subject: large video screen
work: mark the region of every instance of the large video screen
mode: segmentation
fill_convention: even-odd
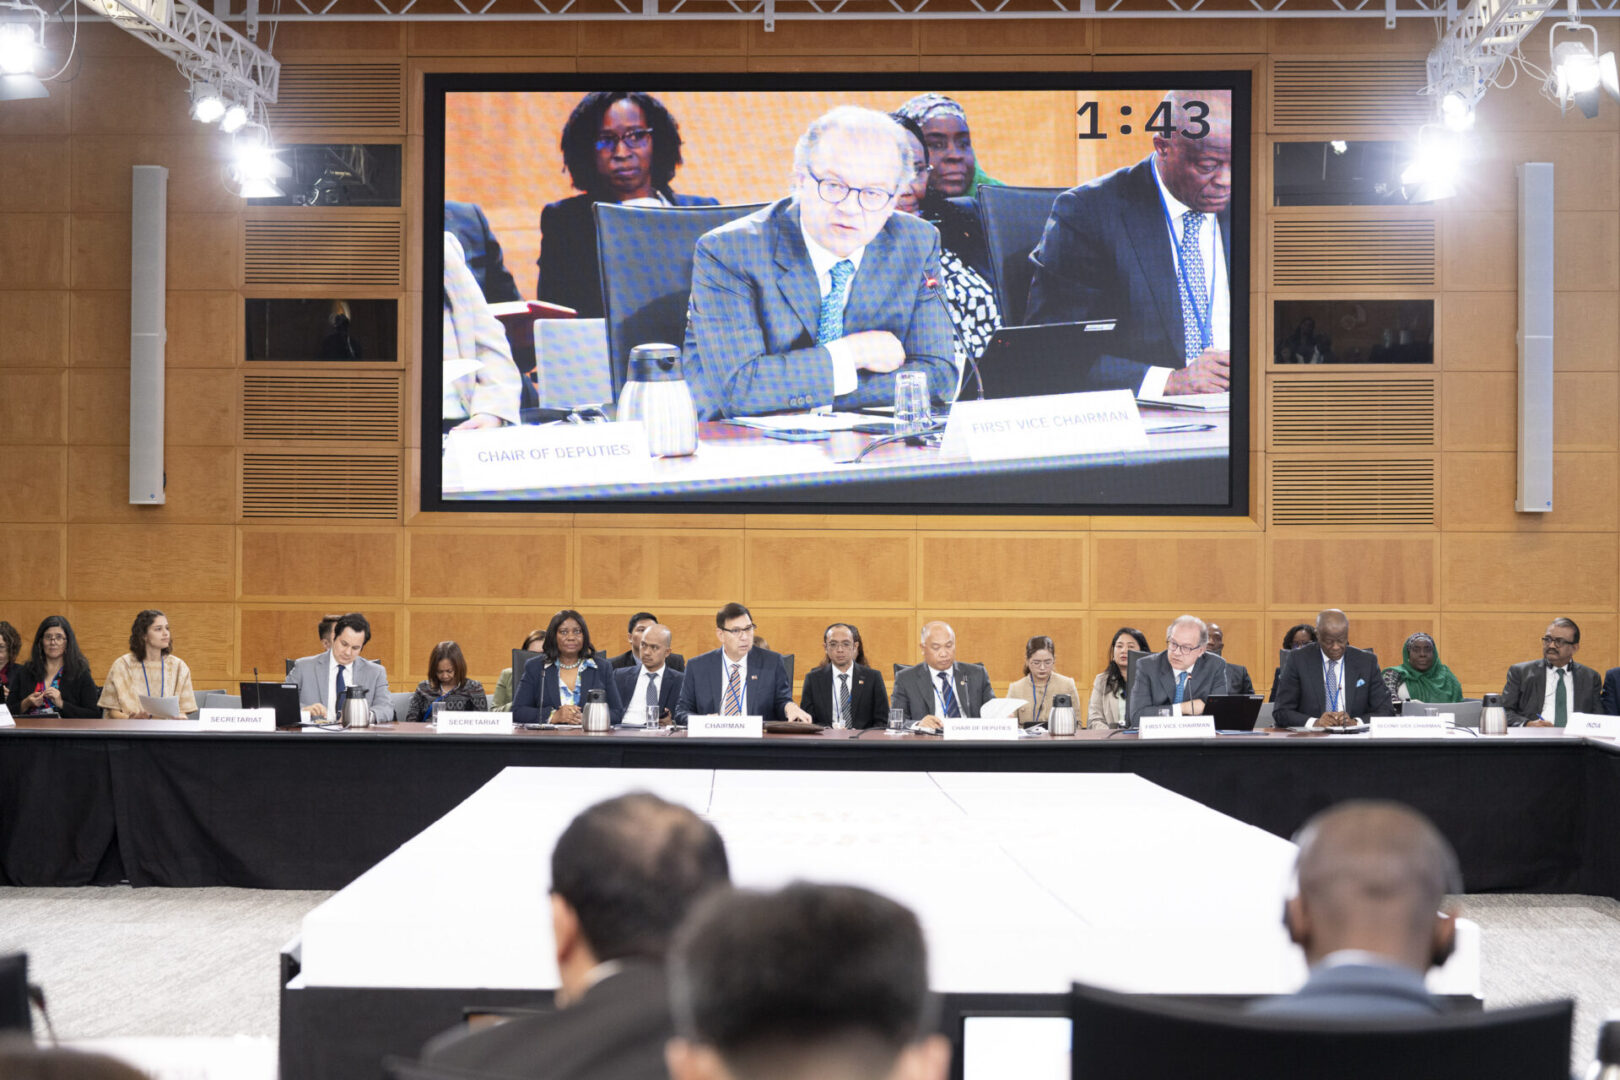
[[[1248,513],[1250,78],[1249,71],[966,75],[427,75],[425,104],[421,502],[425,510],[778,510],[786,512]]]

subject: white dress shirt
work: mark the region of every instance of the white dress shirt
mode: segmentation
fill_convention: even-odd
[[[656,702],[661,691],[661,680],[667,672],[667,665],[663,665],[656,671],[650,672],[644,667],[640,667],[632,699],[624,704],[628,708],[632,707],[642,711],[646,707],[648,699],[648,683],[652,684],[653,700]]]
[[[1217,214],[1205,213],[1198,242],[1204,264],[1205,282],[1212,288],[1213,298],[1211,313],[1211,349],[1230,350],[1230,311],[1229,282],[1222,252]],[[1181,312],[1179,286],[1181,269],[1179,247],[1183,216],[1190,208],[1175,198],[1160,178],[1155,158],[1153,172],[1158,189],[1168,213],[1167,228],[1173,262],[1178,272],[1178,292],[1177,315]],[[1147,396],[1162,394],[1170,374],[1178,368],[1152,366],[1144,377],[1138,393]]]
[[[804,232],[800,226],[817,280],[819,297],[824,300],[832,290],[832,267],[845,258],[854,265],[855,270],[845,287],[844,306],[846,310],[864,251],[863,247],[842,258],[825,249]],[[858,375],[851,347],[841,339],[826,345],[832,364],[834,397],[855,392],[858,387]],[[859,198],[853,194],[849,197]]]

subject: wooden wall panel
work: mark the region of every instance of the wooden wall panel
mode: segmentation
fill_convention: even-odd
[[[221,138],[217,130],[193,124],[193,130],[174,136],[116,134],[79,136],[73,139],[71,166],[71,186],[74,208],[83,211],[130,213],[132,202],[131,169],[137,165],[157,165],[169,168],[167,191],[170,211],[234,213],[242,204],[221,180]]]
[[[748,24],[744,22],[704,21],[675,24],[665,21],[616,21],[612,22],[581,22],[577,26],[579,56],[622,57],[627,55],[706,56],[734,56],[740,59],[747,45]]]
[[[524,638],[531,630],[544,627],[550,614],[548,609],[543,616],[538,608],[486,607],[472,610],[465,606],[439,607],[412,605],[405,610],[409,627],[405,637],[407,644],[402,669],[389,672],[391,684],[400,690],[414,689],[417,683],[425,678],[432,649],[442,640],[454,640],[461,647],[471,675],[483,682],[486,694],[493,695],[500,671],[510,664],[510,651],[521,646]],[[592,621],[591,626],[593,643],[599,648],[605,647],[600,628]],[[616,654],[623,649],[613,648],[609,654]]]
[[[67,288],[69,284],[70,217],[66,214],[17,213],[4,215],[0,222],[0,290],[46,290]]]
[[[1438,360],[1447,372],[1465,370],[1515,371],[1517,367],[1517,303],[1497,292],[1450,292],[1444,294],[1437,305],[1437,313],[1445,343]],[[1556,341],[1561,343],[1564,324],[1555,314],[1557,333]]]
[[[920,560],[919,606],[926,611],[935,607],[963,608],[1050,607],[1059,609],[1081,607],[1087,603],[1086,564],[1086,540],[1083,534],[979,533],[922,534]]]
[[[240,593],[242,599],[304,598],[325,611],[352,610],[367,602],[399,599],[403,590],[400,553],[404,538],[397,529],[345,527],[336,529],[244,526],[239,529],[242,566]]]
[[[37,212],[65,212],[69,209],[70,141],[66,135],[48,136],[19,136],[6,138],[6,152],[0,155],[0,212],[32,211]]]
[[[164,435],[166,446],[234,446],[239,436],[237,414],[240,380],[237,374],[228,370],[189,370],[166,379]],[[73,404],[68,413],[69,441],[78,446],[129,446],[129,373],[127,364],[121,368],[74,368],[69,374],[69,400]]]
[[[579,39],[581,28],[590,24],[572,22],[494,23],[479,24],[447,22],[409,24],[405,26],[409,52],[414,55],[476,55],[480,54],[571,57],[580,50]],[[669,37],[678,39],[691,30],[691,26],[662,24],[669,29]],[[621,68],[617,70],[640,70]]]
[[[1098,604],[1121,604],[1207,606],[1256,604],[1260,591],[1263,544],[1259,537],[1187,538],[1147,534],[1097,536],[1092,543]]]
[[[1039,55],[1049,64],[1061,65],[1069,58],[1058,59],[1065,54],[1084,54],[1089,52],[1095,23],[1082,19],[1058,21],[1043,19],[982,21],[966,20],[933,20],[920,23],[920,48],[929,70],[954,70],[946,65],[934,66],[933,57],[957,54],[980,57],[991,64],[996,55],[1028,56]]]
[[[184,290],[169,288],[164,316],[168,335],[165,348],[165,365],[176,368],[220,367],[231,368],[240,360],[243,350],[240,328],[242,301],[238,292]],[[71,296],[72,363],[78,367],[128,368],[130,348],[130,298],[126,273],[122,288],[72,292]]]
[[[1442,279],[1444,288],[1451,290],[1498,290],[1512,292],[1517,284],[1517,246],[1516,215],[1509,213],[1478,213],[1449,211],[1443,215]]]
[[[66,598],[64,570],[65,527],[58,525],[34,525],[0,524],[0,551],[6,552],[6,595],[20,599],[47,601],[60,601]]]
[[[1620,368],[1620,306],[1613,301],[1613,294],[1597,294],[1572,290],[1555,294],[1555,368],[1560,371],[1613,371]]]
[[[64,406],[67,377],[67,371],[32,369],[0,369],[0,402],[4,402],[7,412],[7,422],[0,426],[0,445],[19,444],[24,445],[61,443],[65,435]]]
[[[128,213],[96,213],[76,212],[72,217],[72,263],[71,284],[74,289],[96,289],[127,290],[130,284],[132,215]]]
[[[1443,474],[1441,521],[1447,530],[1523,531],[1529,533],[1577,531],[1592,532],[1614,532],[1620,525],[1620,490],[1617,486],[1620,464],[1615,455],[1600,453],[1555,453],[1553,512],[1519,514],[1513,507],[1516,488],[1516,456],[1511,453],[1455,453],[1447,455]],[[1556,547],[1556,538],[1543,541]]]
[[[610,603],[642,604],[654,607],[661,603],[700,603],[718,605],[743,595],[745,551],[741,532],[658,531],[642,532],[577,528],[577,595],[582,605]]]
[[[1328,607],[1344,608],[1354,617],[1353,609],[1413,605],[1433,608],[1437,603],[1435,562],[1438,544],[1436,538],[1367,536],[1275,537],[1270,540],[1270,607],[1293,607],[1314,618],[1315,611]]]
[[[420,530],[406,533],[409,564],[407,597],[414,600],[463,599],[476,604],[531,602],[546,606],[548,611],[567,603],[572,581],[569,534],[564,530],[483,531],[471,535],[461,530]]]
[[[105,56],[85,65],[74,85],[73,128],[75,134],[128,135],[132,134],[195,135],[196,127],[187,110],[187,79],[163,56],[150,50],[143,54]]]
[[[1396,615],[1350,612],[1351,628],[1351,643],[1354,647],[1375,652],[1382,668],[1400,664],[1404,641],[1412,634],[1420,631],[1428,633],[1435,638],[1443,661],[1452,664],[1447,637],[1441,633],[1441,620],[1438,612],[1426,611]],[[1266,667],[1266,681],[1268,688],[1277,666],[1277,653],[1287,629],[1299,623],[1314,623],[1317,612],[1301,612],[1296,617],[1275,615],[1271,618],[1267,648],[1257,665]],[[1465,639],[1458,639],[1456,650],[1466,649]],[[1261,681],[1257,675],[1255,679],[1257,687]]]
[[[1468,372],[1444,375],[1441,385],[1443,447],[1448,450],[1513,450],[1517,445],[1517,377],[1509,372]],[[1616,411],[1620,408],[1620,377],[1611,372],[1569,372],[1554,375],[1554,446],[1561,451],[1614,452],[1620,439],[1620,427],[1615,424]]]
[[[760,604],[812,604],[822,611],[836,611],[843,605],[915,604],[917,536],[907,533],[848,530],[808,532],[749,531],[746,536],[748,594]]]
[[[209,525],[152,524],[146,525],[74,525],[68,529],[68,575],[71,599],[84,601],[121,600],[146,606],[183,601],[217,601],[230,594],[235,578],[235,555],[232,530],[229,526]]]
[[[16,446],[4,450],[5,470],[4,480],[0,484],[0,522],[58,522],[67,514],[66,489],[67,449],[60,447],[40,447]]]
[[[129,458],[127,446],[99,446],[84,444],[70,447],[67,492],[70,521],[89,523],[223,523],[235,520],[239,459],[233,447],[168,447],[165,452],[166,502],[160,506],[131,505],[128,500]]]
[[[1601,672],[1614,665],[1620,645],[1620,633],[1614,611],[1596,613],[1544,609],[1485,619],[1473,614],[1447,614],[1442,617],[1444,640],[1459,643],[1441,651],[1442,658],[1462,683],[1466,696],[1477,696],[1484,692],[1502,692],[1508,668],[1513,664],[1542,658],[1539,640],[1554,617],[1573,617],[1581,629],[1581,644],[1575,658]]]
[[[240,643],[237,679],[251,679],[255,665],[262,681],[278,681],[284,676],[284,659],[296,659],[320,652],[317,625],[323,615],[348,611],[342,604],[326,606],[316,605],[298,608],[239,606],[238,637]],[[404,615],[397,607],[368,606],[360,609],[372,627],[373,637],[361,652],[366,658],[382,663],[388,670],[391,688],[400,691],[412,689],[420,679],[410,677],[417,665],[406,662],[400,628]]]
[[[167,286],[175,290],[206,290],[234,287],[243,279],[240,218],[234,214],[204,213],[177,213],[170,210],[167,229]]]
[[[1613,534],[1562,533],[1554,543],[1527,533],[1451,533],[1442,538],[1443,567],[1442,584],[1447,610],[1523,611],[1566,608],[1573,611],[1614,610],[1617,604],[1617,537]]]
[[[774,30],[767,32],[761,22],[751,21],[747,24],[747,49],[750,57],[810,57],[818,54],[849,56],[861,55],[884,56],[916,55],[921,31],[918,24],[899,20],[848,21],[783,20],[776,23]]]
[[[1620,287],[1620,220],[1614,213],[1556,213],[1555,218],[1555,288],[1563,290],[1600,290],[1611,293]]]
[[[235,651],[235,609],[230,603],[159,603],[172,628],[172,653],[185,661],[192,671],[194,689],[218,689],[226,687],[233,667]],[[129,635],[136,615],[144,606],[140,603],[72,602],[67,613],[98,684],[103,684],[113,661],[128,652]],[[229,684],[230,693],[236,693],[238,687]]]
[[[1250,19],[1216,20],[1153,19],[1149,20],[1109,19],[1097,22],[1095,33],[1096,53],[1151,53],[1156,55],[1216,53],[1263,53],[1266,48],[1266,26],[1259,21]]]
[[[997,696],[1004,696],[1009,684],[1022,676],[1025,643],[1029,637],[1041,634],[1052,638],[1060,655],[1081,655],[1087,635],[1086,619],[1082,615],[1051,612],[1014,612],[991,614],[981,612],[941,611],[930,613],[929,618],[945,619],[955,631],[958,661],[985,663]],[[921,662],[922,654],[914,636],[909,663]],[[918,631],[926,619],[918,619]],[[903,656],[898,662],[909,662]]]
[[[1258,614],[1211,607],[1190,612],[1181,608],[1120,607],[1096,612],[1091,617],[1089,638],[1083,652],[1075,652],[1072,647],[1059,657],[1058,670],[1076,679],[1084,696],[1089,695],[1091,681],[1106,668],[1113,636],[1121,628],[1130,627],[1140,630],[1148,639],[1150,651],[1162,651],[1165,647],[1167,628],[1176,617],[1189,612],[1221,627],[1224,635],[1224,659],[1247,667],[1256,686],[1269,686],[1275,651],[1272,634],[1264,617]]]
[[[7,329],[0,337],[0,367],[53,367],[66,365],[68,356],[69,328],[69,293],[62,291],[32,291],[28,292],[0,292],[0,325]]]

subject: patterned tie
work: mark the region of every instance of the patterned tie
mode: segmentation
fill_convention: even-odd
[[[659,704],[658,699],[658,677],[655,673],[648,676],[645,704],[649,707],[655,707]]]
[[[1558,682],[1555,691],[1555,727],[1566,727],[1568,720],[1568,708],[1566,686],[1564,677],[1566,672],[1560,668],[1556,672]]]
[[[1186,362],[1190,363],[1198,358],[1206,346],[1201,319],[1208,294],[1204,263],[1199,239],[1204,215],[1196,211],[1188,210],[1183,215],[1183,230],[1178,248],[1181,271],[1181,299],[1184,327],[1184,355]]]
[[[1186,686],[1189,672],[1183,671],[1178,673],[1176,690],[1173,704],[1180,704],[1185,700]]]
[[[340,708],[346,689],[346,680],[345,675],[346,669],[346,665],[339,665],[337,669],[333,708]]]
[[[1327,679],[1327,693],[1330,712],[1340,712],[1340,682],[1338,674],[1339,661],[1330,661]]]
[[[839,714],[844,726],[849,726],[852,718],[852,708],[849,690],[849,676],[847,672],[839,675],[841,683],[840,692]]]
[[[740,664],[731,665],[723,702],[722,715],[731,716],[742,715]]]
[[[945,716],[949,718],[959,718],[961,714],[959,706],[951,684],[949,673],[942,671],[937,674],[940,681],[940,693],[945,709]]]
[[[822,301],[819,311],[816,344],[823,345],[844,337],[843,318],[847,285],[855,271],[854,263],[846,259],[834,264],[830,271],[831,287],[826,297]]]

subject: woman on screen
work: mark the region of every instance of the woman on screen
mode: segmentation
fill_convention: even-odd
[[[1451,670],[1440,661],[1437,645],[1431,635],[1419,631],[1408,638],[1403,647],[1403,662],[1399,665],[1384,669],[1382,676],[1394,700],[1400,701],[1407,700],[1428,703],[1454,703],[1464,700],[1460,682]]]
[[[97,702],[99,692],[91,676],[89,663],[80,650],[72,627],[63,616],[51,615],[42,620],[33,638],[30,657],[13,677],[8,697],[8,709],[15,716],[60,716],[66,718],[100,719],[101,712]]]
[[[1095,677],[1089,702],[1087,726],[1091,728],[1117,728],[1126,726],[1126,678],[1128,673],[1130,653],[1136,651],[1148,652],[1148,640],[1140,630],[1124,627],[1116,631],[1111,641],[1107,668]]]
[[[957,101],[939,93],[926,93],[909,99],[893,114],[904,124],[908,120],[917,125],[917,134],[927,150],[931,164],[921,216],[939,226],[946,245],[982,275],[989,276],[988,251],[977,212],[947,201],[954,198],[975,198],[980,185],[1001,185],[980,169],[965,111]]]
[[[432,649],[428,669],[428,678],[419,684],[414,692],[405,718],[407,722],[420,722],[432,718],[434,706],[442,704],[444,710],[482,712],[489,710],[488,702],[481,683],[467,677],[467,665],[458,643],[454,641],[441,641]]]
[[[138,612],[131,628],[128,651],[113,662],[98,703],[108,719],[147,719],[156,715],[141,702],[141,696],[151,699],[176,698],[175,715],[166,718],[182,718],[197,710],[189,667],[172,653],[172,632],[165,614],[152,608]]]
[[[601,690],[609,709],[611,723],[618,724],[623,716],[623,707],[607,656],[592,645],[585,619],[576,610],[564,609],[553,616],[546,630],[542,651],[546,663],[528,663],[521,674],[513,705],[514,723],[549,722],[555,724],[576,725],[582,723],[584,706],[591,691]]]
[[[492,711],[511,712],[517,676],[511,667],[503,668],[499,676],[490,707]],[[526,636],[519,648],[537,654],[542,652],[545,635],[543,630],[535,629]]]
[[[715,198],[675,194],[670,184],[682,160],[679,124],[657,98],[643,92],[601,91],[587,94],[573,110],[559,139],[565,167],[575,188],[584,193],[543,207],[541,218],[541,249],[536,299],[573,308],[581,317],[600,318],[605,313],[600,287],[596,232],[592,207],[596,202],[659,206],[718,205]]]
[[[1072,706],[1079,693],[1073,678],[1055,673],[1055,647],[1051,637],[1035,635],[1026,642],[1026,658],[1023,678],[1011,684],[1007,697],[1021,699],[1027,703],[1019,707],[1017,714],[1021,727],[1047,723],[1056,695],[1068,695]]]

